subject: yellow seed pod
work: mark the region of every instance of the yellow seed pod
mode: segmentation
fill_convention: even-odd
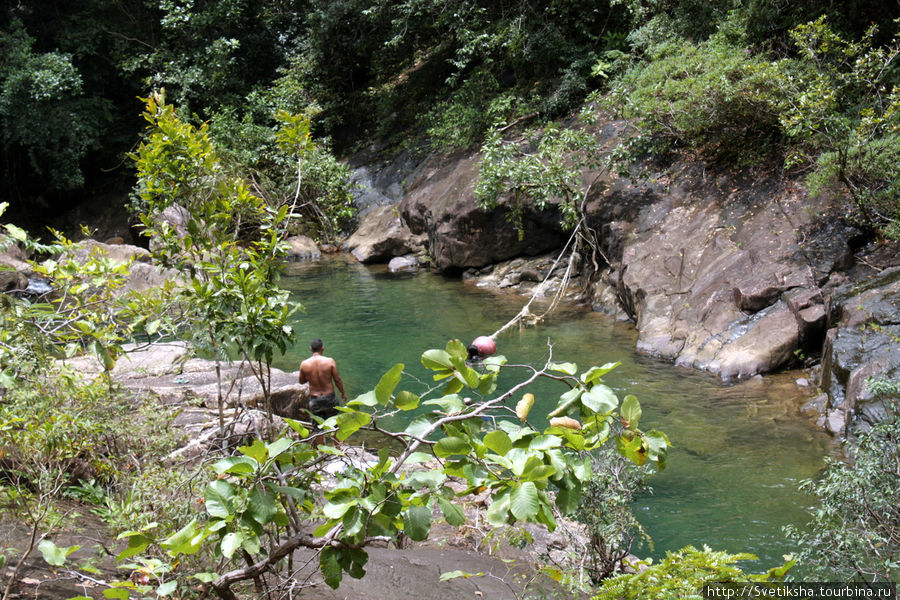
[[[580,430],[581,426],[580,422],[570,417],[557,417],[549,419],[550,426],[555,426],[567,428],[576,430]]]
[[[527,392],[517,404],[515,410],[516,414],[521,421],[525,421],[535,401],[534,395]]]

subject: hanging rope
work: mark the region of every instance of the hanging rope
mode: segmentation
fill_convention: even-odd
[[[574,266],[576,254],[574,247],[571,253],[566,270],[561,278],[560,285],[547,309],[541,315],[535,315],[530,311],[530,307],[539,294],[543,292],[549,279],[572,244],[576,239],[584,221],[582,218],[573,231],[569,239],[549,270],[541,284],[535,287],[528,302],[512,319],[488,337],[494,340],[503,332],[518,323],[522,322],[533,325],[539,322],[557,307],[566,291]]]

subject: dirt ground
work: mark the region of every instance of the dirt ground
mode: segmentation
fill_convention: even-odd
[[[296,600],[337,600],[362,598],[369,600],[480,600],[572,598],[572,594],[538,571],[534,553],[546,548],[546,533],[538,533],[535,544],[521,548],[505,543],[500,544],[493,555],[472,549],[472,539],[445,525],[436,525],[431,538],[423,543],[408,543],[402,550],[394,547],[370,547],[365,577],[357,580],[345,575],[340,587],[334,591],[324,583],[318,571],[318,557],[313,551],[298,551],[292,560],[296,571],[293,589],[275,597]],[[78,596],[103,600],[104,582],[129,576],[127,572],[117,568],[115,561],[104,548],[111,552],[120,551],[121,542],[106,534],[105,527],[99,518],[73,505],[70,510],[79,511],[68,531],[51,537],[58,546],[83,546],[70,556],[67,564],[90,560],[99,572],[86,574],[73,568],[49,566],[36,547],[18,574],[10,600],[65,600]],[[0,551],[6,554],[8,562],[0,572],[0,595],[9,579],[22,549],[26,547],[30,531],[25,525],[4,519],[0,524]],[[440,574],[457,570],[474,575],[440,582]]]

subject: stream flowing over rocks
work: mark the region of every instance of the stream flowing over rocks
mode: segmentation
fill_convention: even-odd
[[[686,367],[713,372],[725,380],[746,378],[792,366],[806,366],[822,356],[822,368],[813,369],[813,381],[826,395],[815,405],[821,425],[836,435],[847,435],[851,425],[865,428],[885,415],[886,405],[864,385],[870,377],[897,378],[900,373],[897,272],[900,256],[897,244],[866,245],[866,234],[845,218],[841,198],[809,196],[801,182],[778,169],[713,167],[678,161],[668,165],[643,165],[650,173],[638,182],[606,172],[585,173],[584,182],[593,182],[585,208],[587,223],[598,234],[598,252],[583,252],[568,291],[599,311],[633,322],[638,332],[637,351]],[[413,167],[406,156],[401,174],[393,162],[366,168],[367,183],[391,182],[381,199],[403,198],[394,204],[382,204],[364,214],[346,246],[362,262],[386,262],[402,254],[415,252],[420,241],[433,268],[485,287],[520,288],[525,294],[552,295],[559,284],[565,261],[549,274],[550,266],[568,238],[555,211],[525,210],[521,238],[508,220],[505,204],[487,212],[476,205],[473,189],[478,176],[479,155],[429,156]],[[599,132],[600,144],[610,144],[621,130],[621,123],[608,123]]]

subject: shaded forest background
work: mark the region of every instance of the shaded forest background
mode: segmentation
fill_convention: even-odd
[[[0,201],[10,201],[12,218],[35,224],[92,196],[129,193],[135,172],[127,154],[135,149],[144,128],[139,99],[162,87],[183,118],[209,123],[216,144],[234,168],[273,176],[294,166],[280,161],[274,141],[277,111],[312,117],[314,137],[341,157],[374,140],[424,151],[445,151],[478,145],[492,127],[538,123],[572,114],[593,92],[602,94],[611,114],[631,118],[641,134],[631,153],[693,147],[715,159],[744,162],[778,156],[790,168],[808,169],[829,152],[838,152],[836,181],[852,179],[851,161],[866,117],[878,120],[864,141],[878,145],[882,174],[863,173],[895,199],[898,118],[896,40],[898,1],[854,0],[843,2],[763,0],[556,0],[552,1],[412,0],[88,0],[77,2],[24,0],[8,3],[0,16],[0,179]],[[880,213],[890,223],[896,200]],[[681,81],[685,87],[669,89],[665,86]]]

